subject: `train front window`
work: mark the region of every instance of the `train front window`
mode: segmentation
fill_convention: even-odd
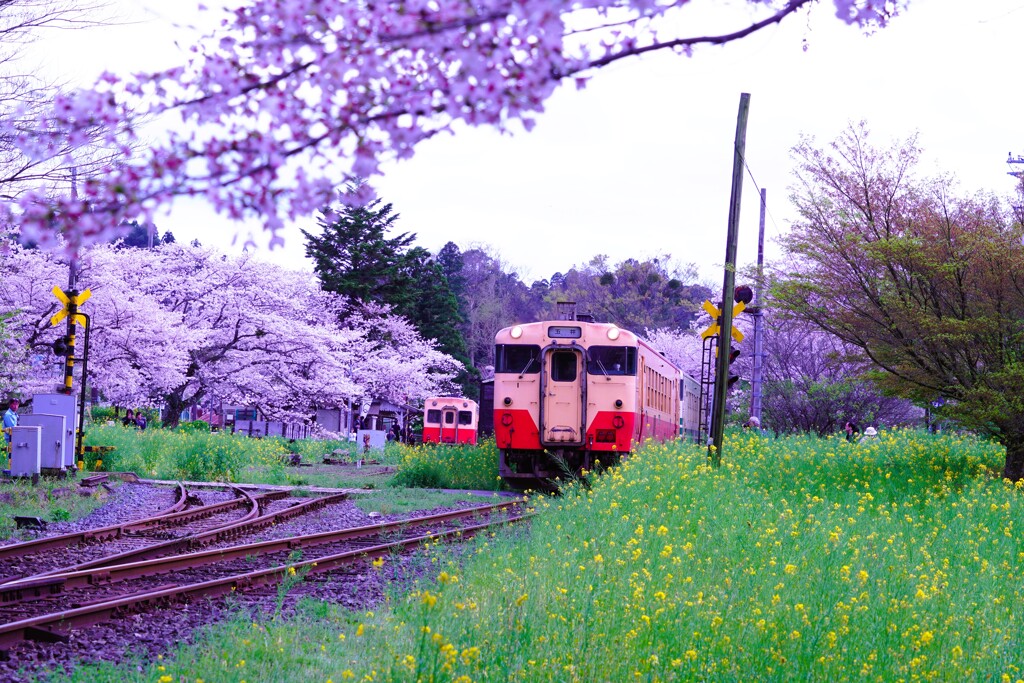
[[[495,358],[495,373],[509,373],[521,375],[528,374],[537,374],[540,370],[540,346],[534,345],[497,344]]]
[[[444,413],[444,421],[446,425],[450,425],[454,423],[455,416],[454,412],[449,411]]]
[[[576,380],[577,376],[577,354],[572,351],[556,351],[551,354],[551,377],[552,381],[561,382],[572,382]]]
[[[588,350],[588,356],[587,373],[593,375],[604,375],[631,376],[636,374],[636,365],[637,351],[635,347],[613,346],[591,346]]]
[[[436,409],[430,409],[427,411],[426,422],[429,424],[440,424],[441,420],[441,411]]]
[[[458,423],[461,425],[471,425],[472,421],[473,415],[471,411],[459,411],[458,416]]]

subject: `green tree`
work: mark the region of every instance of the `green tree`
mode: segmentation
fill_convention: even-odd
[[[460,312],[460,305],[440,262],[432,258],[428,251],[418,247],[405,254],[409,277],[414,281],[415,300],[409,310],[395,310],[410,320],[423,337],[436,340],[439,350],[457,359],[465,368],[455,379],[462,389],[464,396],[476,399],[479,393],[479,374],[468,356],[467,344],[462,331],[464,320]]]
[[[467,326],[466,339],[470,356],[478,368],[493,363],[494,338],[497,331],[516,322],[529,322],[537,319],[540,311],[540,299],[534,297],[515,271],[509,270],[499,257],[479,248],[468,250],[462,254]]]
[[[596,319],[615,323],[625,328],[641,332],[647,328],[687,328],[700,309],[700,303],[711,295],[709,288],[696,284],[685,284],[696,279],[696,270],[693,264],[684,268],[674,264],[670,256],[664,255],[641,261],[629,257],[612,268],[606,255],[598,255],[584,266],[571,268],[563,277],[557,273],[552,278],[551,290],[548,296],[549,309],[553,314],[553,304],[559,300],[576,301],[578,312],[593,314]]]
[[[302,230],[306,240],[306,255],[314,260],[314,270],[326,290],[344,295],[355,301],[366,303],[374,302],[390,304],[400,313],[411,309],[415,300],[414,278],[406,258],[406,251],[415,239],[415,234],[405,233],[389,238],[386,234],[399,218],[390,203],[384,204],[379,197],[364,205],[348,205],[343,194],[338,208],[324,209],[318,221],[321,231],[320,235]],[[346,192],[353,195],[359,188],[350,185]]]
[[[162,243],[166,243],[166,233],[162,238],[157,227],[150,224],[141,224],[136,221],[130,221],[126,225],[129,229],[128,233],[122,240],[122,246],[134,248],[150,248],[153,246],[158,246]],[[173,237],[172,235],[169,242],[173,242]]]
[[[785,274],[776,275],[772,290],[775,305],[842,340],[875,368],[873,375],[884,389],[922,404],[945,398],[944,415],[998,439],[1007,448],[1004,476],[1017,482],[1024,474],[1024,229],[996,199],[987,195],[959,196],[948,177],[919,179],[915,174],[920,154],[915,137],[882,151],[869,145],[867,126],[855,124],[824,150],[806,139],[794,149],[799,185],[793,197],[800,217],[782,242],[789,258]]]
[[[461,278],[461,256],[456,245],[449,243],[442,251],[444,259],[436,259],[424,248],[412,245],[416,237],[415,233],[402,233],[394,237],[387,237],[399,218],[392,206],[378,198],[364,205],[349,205],[343,196],[339,207],[323,210],[319,223],[321,230],[319,236],[305,231],[307,255],[314,260],[314,268],[324,289],[347,296],[352,302],[386,304],[392,307],[393,311],[409,320],[423,337],[436,340],[439,350],[459,360],[466,368],[456,379],[467,397],[475,398],[478,392],[478,376],[470,360],[463,332],[464,319],[458,297],[452,289],[446,270]],[[351,185],[347,191],[354,194],[359,188]]]

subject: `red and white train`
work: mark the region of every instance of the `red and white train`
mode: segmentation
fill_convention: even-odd
[[[554,489],[558,478],[579,471],[611,466],[647,439],[664,440],[680,436],[696,437],[700,385],[638,336],[613,324],[580,319],[573,314],[570,320],[544,321],[503,328],[496,336],[494,390],[494,432],[499,455],[499,474],[513,489]]]
[[[422,439],[423,443],[450,444],[464,444],[473,445],[477,444],[478,426],[478,405],[474,400],[458,397],[433,397],[426,399],[424,406]]]

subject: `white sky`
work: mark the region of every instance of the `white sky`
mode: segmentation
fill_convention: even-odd
[[[742,265],[756,261],[759,187],[768,188],[767,260],[779,256],[772,239],[784,232],[793,216],[787,197],[792,178],[789,150],[804,132],[827,144],[852,121],[866,119],[879,146],[919,131],[930,171],[956,174],[964,191],[986,190],[1009,197],[1014,188],[1005,159],[1024,151],[1019,115],[1024,109],[1024,92],[1017,84],[1024,0],[917,0],[887,28],[867,37],[834,19],[832,0],[822,0],[811,13],[788,17],[781,25],[719,48],[700,48],[692,59],[666,53],[627,61],[597,72],[585,91],[567,87],[554,94],[533,132],[502,137],[490,129],[468,129],[426,142],[413,159],[388,167],[386,176],[374,181],[382,198],[400,214],[399,230],[418,234],[418,244],[435,252],[450,240],[463,248],[488,244],[527,284],[605,253],[615,262],[669,252],[678,262],[698,264],[701,277],[721,287],[737,112],[741,92],[751,93],[746,152],[750,175],[745,175],[738,261]],[[194,34],[171,27],[170,20],[188,18],[191,1],[161,2],[120,0],[131,17],[150,17],[145,23],[64,34],[44,45],[42,61],[55,74],[85,81],[104,69],[132,71],[169,65],[178,60],[174,37],[188,44]],[[179,241],[198,240],[237,252],[236,226],[198,205],[179,205],[157,223],[161,231],[170,229]],[[288,232],[285,249],[261,255],[291,267],[309,267],[298,228]],[[162,7],[144,15],[139,7]]]

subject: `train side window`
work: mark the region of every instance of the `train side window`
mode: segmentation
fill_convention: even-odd
[[[458,423],[461,425],[471,425],[472,421],[473,415],[471,411],[458,411]]]
[[[436,409],[430,409],[427,411],[426,422],[430,424],[440,424],[441,420],[441,411]]]
[[[636,364],[637,352],[636,348],[620,346],[591,346],[588,350],[587,372],[592,375],[623,376],[632,376],[636,374]]]
[[[536,374],[540,372],[540,347],[536,345],[524,345],[500,344],[495,346],[495,373]]]
[[[558,382],[574,382],[577,378],[577,353],[570,351],[556,351],[551,354],[551,380]]]
[[[446,425],[454,424],[455,419],[455,412],[449,411],[444,413],[444,421]]]

